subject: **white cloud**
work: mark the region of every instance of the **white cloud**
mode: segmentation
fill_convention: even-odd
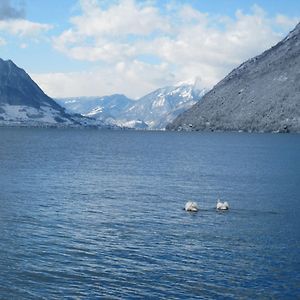
[[[147,91],[151,91],[161,85],[166,85],[171,81],[173,81],[172,75],[169,71],[169,66],[166,64],[157,65],[155,66],[137,61],[134,61],[129,63],[121,62],[115,64],[107,67],[87,72],[61,73],[37,74],[31,74],[31,76],[48,95],[52,97],[67,97],[84,95],[89,96],[107,95],[121,92],[133,98],[136,98],[142,95]]]
[[[279,13],[276,17],[276,23],[280,26],[287,29],[287,30],[295,26],[299,21],[299,19],[294,17],[295,18],[291,18],[287,16],[280,14]]]
[[[192,78],[200,78],[204,88],[210,87],[222,78],[226,74],[245,60],[260,53],[277,42],[297,23],[297,19],[291,19],[283,15],[278,15],[274,18],[270,18],[259,6],[254,5],[251,13],[247,14],[237,10],[235,17],[217,16],[201,12],[190,6],[171,2],[163,13],[155,4],[155,1],[144,1],[126,0],[112,1],[104,8],[95,0],[81,0],[81,14],[70,19],[70,28],[53,38],[53,47],[72,59],[104,63],[104,67],[85,73],[53,74],[36,76],[37,80],[41,82],[50,95],[59,96],[58,91],[64,96],[69,95],[102,95],[117,92],[122,92],[134,97],[142,95],[154,88]],[[155,65],[149,58],[155,58]]]
[[[9,34],[21,37],[35,37],[39,35],[43,32],[50,30],[52,27],[51,25],[32,22],[28,20],[22,19],[9,19],[7,20],[0,20],[0,31],[9,33]]]
[[[101,60],[114,62],[116,59],[132,57],[137,54],[134,40],[135,41],[142,39],[152,34],[156,34],[160,32],[164,33],[170,30],[170,25],[163,16],[161,16],[159,10],[153,6],[137,4],[134,0],[122,0],[105,10],[101,8],[96,0],[80,0],[83,15],[74,17],[70,20],[72,27],[54,39],[54,48],[64,53],[73,58],[83,60],[94,61]]]
[[[23,43],[18,46],[22,49],[25,49],[29,46],[25,43]]]
[[[107,10],[103,10],[97,3],[97,1],[92,0],[81,0],[83,11],[83,15],[71,18],[71,23],[76,27],[78,34],[82,34],[88,36],[97,36],[102,37],[103,35],[114,36],[113,37],[131,34],[144,36],[149,34],[156,30],[163,30],[168,28],[168,24],[160,14],[157,8],[153,6],[137,4],[134,0],[122,0],[114,5],[110,6]]]
[[[0,37],[0,47],[3,46],[7,45],[6,44],[6,40]]]

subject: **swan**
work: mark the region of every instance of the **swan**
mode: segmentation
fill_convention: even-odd
[[[222,203],[219,199],[217,202],[216,209],[219,210],[227,210],[229,209],[229,205],[227,201],[223,202]]]
[[[192,201],[188,201],[185,205],[185,211],[196,212],[199,210],[198,205],[197,203]]]

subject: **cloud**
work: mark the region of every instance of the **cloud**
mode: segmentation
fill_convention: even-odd
[[[275,19],[277,24],[282,27],[287,29],[287,30],[293,27],[299,22],[299,18],[291,18],[287,16],[280,14],[278,14]]]
[[[151,35],[168,32],[170,29],[170,25],[160,13],[158,9],[151,5],[139,4],[132,0],[122,0],[110,6],[106,9],[102,9],[96,0],[81,0],[82,15],[74,17],[70,20],[72,27],[54,39],[54,48],[62,52],[75,59],[93,61],[101,60],[108,61],[114,61],[116,59],[132,57],[136,55],[135,42]]]
[[[29,20],[25,19],[25,7],[23,1],[19,1],[18,7],[14,7],[11,0],[0,0],[0,32],[9,36],[16,36],[19,38],[36,38],[44,32],[50,30],[53,26],[49,24],[44,24],[36,22],[33,22]]]
[[[234,68],[245,60],[258,54],[276,43],[297,23],[297,19],[291,19],[283,15],[278,15],[274,18],[269,17],[259,6],[253,5],[251,13],[246,14],[238,9],[234,17],[212,15],[198,10],[189,5],[170,1],[164,9],[159,8],[156,1],[147,1],[123,0],[107,2],[92,0],[80,0],[81,10],[80,14],[70,19],[70,27],[59,35],[53,38],[53,48],[74,60],[89,61],[99,65],[99,69],[90,73],[65,74],[66,84],[70,88],[63,88],[60,83],[60,89],[64,95],[70,94],[74,95],[75,91],[71,83],[73,79],[77,95],[97,94],[102,95],[107,93],[120,92],[126,93],[130,96],[142,95],[154,88],[193,78],[200,78],[203,87],[210,88]],[[54,88],[61,74],[50,74],[46,82],[45,77],[38,78],[51,93],[57,94]],[[90,81],[87,83],[80,82],[84,80]]]
[[[50,30],[53,26],[48,24],[44,24],[32,22],[24,19],[12,19],[10,20],[1,20],[0,23],[0,31],[2,31],[10,34],[15,36],[24,37],[35,37],[39,35],[43,32]]]
[[[29,46],[25,43],[23,43],[18,46],[22,49],[25,49]]]
[[[0,37],[0,47],[3,46],[7,45],[6,44],[6,40]]]
[[[20,5],[17,8],[12,6],[11,0],[1,0],[0,5],[0,20],[11,19],[15,19],[24,18],[25,16],[25,12],[24,5]]]
[[[30,74],[31,76],[50,97],[67,97],[83,95],[88,96],[95,96],[112,94],[121,92],[133,98],[136,98],[142,95],[147,91],[151,91],[160,86],[166,85],[171,81],[173,81],[172,74],[169,70],[169,66],[165,64],[157,65],[152,65],[137,61],[134,61],[129,63],[121,62],[91,71],[84,72],[62,73],[36,74]]]

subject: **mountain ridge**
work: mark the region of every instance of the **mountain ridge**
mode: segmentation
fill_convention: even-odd
[[[152,129],[156,130],[164,129],[167,124],[171,121],[181,112],[185,110],[201,99],[202,95],[204,94],[204,90],[196,88],[196,84],[182,83],[181,85],[169,86],[157,89],[136,100],[131,99],[121,94],[116,94],[108,96],[98,97],[86,97],[58,98],[56,100],[69,111],[83,114],[83,115],[103,120],[105,122],[123,127],[139,129]],[[122,103],[113,103],[118,107],[109,107],[104,104],[104,100],[117,100],[113,98],[117,98]],[[112,102],[107,101],[110,106]]]

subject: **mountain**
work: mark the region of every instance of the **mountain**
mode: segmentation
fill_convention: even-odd
[[[118,115],[123,111],[130,107],[134,102],[133,100],[128,98],[124,95],[118,94],[108,96],[100,97],[78,97],[64,98],[56,99],[57,102],[64,107],[70,112],[75,113],[79,113],[84,115],[88,115],[95,116],[101,112],[104,116],[114,117]]]
[[[24,70],[16,66],[11,60],[5,61],[0,58],[0,126],[64,126],[79,125],[80,121],[87,122],[78,115],[73,117],[64,111],[66,110],[63,108],[43,92]]]
[[[81,114],[86,117],[95,121],[94,122],[99,122],[108,126],[117,127],[134,128],[139,129],[143,129],[148,126],[140,123],[142,122],[134,122],[132,119],[130,122],[118,120],[119,115],[124,111],[130,107],[135,101],[126,97],[125,95],[119,94],[114,94],[114,95],[99,97],[81,97],[59,98],[55,100],[64,107],[65,107],[68,112],[72,113]]]
[[[183,84],[178,86],[171,86],[158,89],[153,92],[148,94],[137,101],[129,108],[120,115],[120,119],[131,120],[141,120],[146,123],[149,129],[162,129],[177,116],[197,102],[202,96],[204,92],[203,90],[198,90],[194,84]]]
[[[172,123],[166,127],[170,130],[231,131],[266,132],[300,132],[300,22],[296,27],[287,37],[267,51],[247,61],[231,72],[210,91],[202,98],[202,101],[197,103],[187,111],[179,115]]]
[[[167,124],[173,120],[176,116],[190,107],[200,99],[204,92],[196,88],[196,84],[183,84],[176,86],[171,86],[159,89],[137,100],[130,99],[123,95],[115,94],[115,95],[100,97],[84,97],[72,98],[56,99],[56,101],[66,108],[69,112],[82,114],[89,117],[92,117],[107,123],[123,127],[139,129],[164,129]]]

